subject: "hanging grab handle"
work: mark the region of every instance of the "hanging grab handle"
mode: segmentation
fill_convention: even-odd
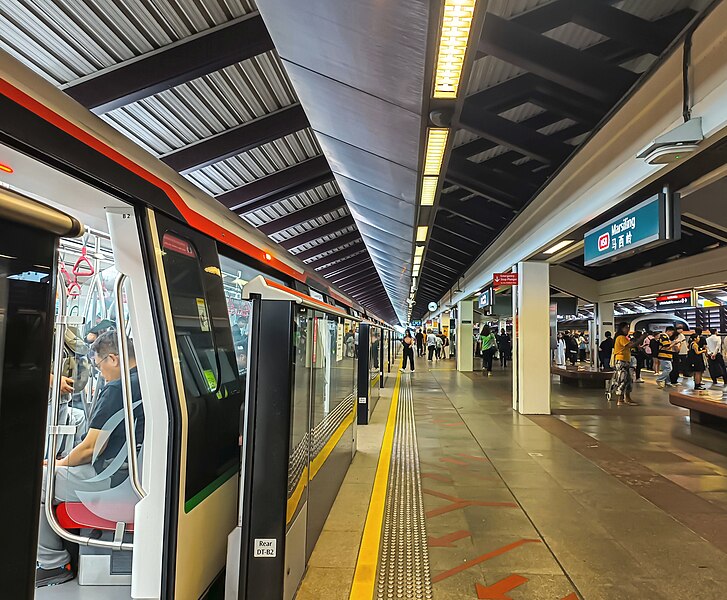
[[[81,254],[75,263],[72,269],[72,272],[75,277],[89,277],[94,275],[96,271],[93,265],[87,255],[87,249],[85,245],[81,249]]]

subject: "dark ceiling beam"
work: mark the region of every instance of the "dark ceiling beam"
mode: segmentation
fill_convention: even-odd
[[[378,275],[375,267],[372,262],[371,265],[355,272],[348,272],[344,274],[339,274],[326,278],[337,285],[343,282],[351,282],[364,281],[374,277],[378,279]]]
[[[283,240],[279,243],[288,250],[338,232],[354,224],[354,220],[349,214],[347,216],[337,219],[319,227],[315,227],[299,235]]]
[[[450,235],[453,235],[461,239],[478,247],[482,245],[482,240],[473,239],[457,231],[452,227],[442,223],[436,220],[433,227],[440,230],[445,232]]]
[[[361,237],[358,231],[354,231],[323,243],[319,244],[312,248],[296,254],[295,255],[299,260],[304,261],[325,252],[327,252],[338,249],[347,244],[362,242]],[[314,261],[307,263],[310,267],[318,261]],[[329,260],[328,256],[317,260]],[[345,248],[346,252],[352,248]]]
[[[469,157],[495,148],[499,144],[488,139],[481,138],[462,145],[453,150],[453,154]],[[543,113],[520,122],[520,125],[535,130],[551,125],[561,120],[561,116],[548,113]]]
[[[487,198],[491,201],[513,210],[521,206],[522,202],[530,196],[536,187],[530,184],[513,182],[503,176],[464,158],[456,155],[451,155],[446,176],[447,180],[474,193]]]
[[[267,235],[293,227],[314,219],[324,216],[345,206],[345,201],[342,195],[339,194],[316,203],[264,224],[257,228]]]
[[[259,13],[252,13],[237,20],[183,40],[91,76],[64,89],[67,94],[97,114],[102,114],[123,106],[274,49],[273,43]]]
[[[433,266],[439,268],[437,269],[442,269],[456,275],[460,274],[460,271],[449,266],[431,257],[428,257],[426,262],[430,265],[430,269]]]
[[[524,125],[499,116],[488,111],[466,104],[459,119],[459,126],[475,134],[512,149],[546,164],[552,164],[561,162],[567,157],[571,150],[560,143]]]
[[[479,43],[480,50],[516,66],[600,101],[614,103],[638,78],[636,74],[588,55],[576,49],[535,32],[513,21],[509,21],[489,12],[484,21],[483,33]]]
[[[573,10],[571,21],[586,28],[623,43],[640,49],[645,52],[658,56],[671,42],[673,38],[668,32],[663,30],[659,25],[608,5],[598,0],[570,0]]]
[[[468,261],[472,259],[472,252],[464,249],[460,247],[454,246],[451,239],[446,242],[436,238],[435,239],[434,234],[430,237],[429,246],[433,244],[445,247],[455,251],[466,257],[467,257]]]
[[[355,252],[348,254],[344,251],[340,252],[345,256],[340,256],[336,253],[329,255],[329,261],[337,261],[336,263],[316,270],[317,273],[324,276],[332,274],[344,269],[346,269],[363,263],[371,259],[365,250],[354,247],[345,249],[346,250],[355,250]]]
[[[526,73],[466,97],[465,105],[482,108],[494,113],[500,113],[520,105],[528,101],[540,107],[577,121],[595,124],[600,120],[610,107],[534,74]]]
[[[345,286],[353,293],[361,295],[361,296],[369,299],[375,295],[376,297],[381,296],[388,295],[381,282],[377,274],[376,276],[361,282],[350,282]]]
[[[199,141],[164,155],[160,159],[176,171],[185,174],[248,151],[308,127],[308,120],[300,104],[294,104]]]
[[[467,264],[463,261],[452,258],[450,255],[444,254],[431,247],[427,251],[427,258],[431,255],[436,257],[440,260],[444,260],[450,263],[450,265],[454,267],[459,269]]]
[[[311,189],[334,178],[325,157],[321,155],[304,161],[282,170],[232,190],[216,196],[217,200],[227,207],[242,214],[254,211],[294,195]]]

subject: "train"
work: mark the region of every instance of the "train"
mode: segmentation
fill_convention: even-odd
[[[14,598],[97,597],[196,600],[200,598],[292,598],[355,450],[358,365],[348,341],[363,324],[389,345],[367,369],[368,382],[384,385],[383,363],[390,371],[395,330],[150,154],[5,53],[0,53],[0,311],[1,449],[9,471],[0,504],[5,519],[3,597]],[[77,546],[68,564],[79,572],[75,581],[36,589],[36,558],[59,560]],[[93,430],[97,441],[83,453],[75,448],[91,443],[83,432]],[[101,419],[99,406],[116,407]]]

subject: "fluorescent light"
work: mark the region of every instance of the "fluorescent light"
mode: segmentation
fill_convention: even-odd
[[[417,245],[415,249],[415,256],[422,256],[424,251],[424,246]]]
[[[445,0],[442,22],[442,28],[437,58],[434,87],[434,98],[456,98],[459,86],[472,23],[476,0]]]
[[[434,203],[438,181],[438,177],[424,176],[422,182],[422,187],[420,200],[421,206],[432,206]]]
[[[551,255],[568,246],[574,242],[574,240],[562,240],[550,248],[544,251],[545,254]]]
[[[449,129],[445,128],[429,128],[428,133],[425,156],[424,167],[424,176],[437,176],[440,174],[443,157],[448,138]]]
[[[417,229],[416,241],[419,242],[425,242],[427,238],[428,232],[428,226],[418,226]]]
[[[420,264],[422,261],[422,257],[420,256],[415,256],[413,260],[413,264]]]

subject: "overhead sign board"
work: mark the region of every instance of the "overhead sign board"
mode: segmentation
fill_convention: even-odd
[[[491,306],[493,303],[493,298],[492,289],[488,287],[480,293],[478,304],[479,308],[485,308]]]
[[[694,306],[691,292],[687,291],[688,292],[683,292],[661,295],[656,297],[656,310],[669,310],[677,308],[682,308]]]
[[[509,286],[518,285],[518,273],[493,273],[493,285],[497,287],[505,285]]]
[[[586,233],[584,237],[584,266],[595,265],[611,261],[624,254],[633,254],[635,250],[654,247],[680,238],[680,216],[678,208],[678,197],[666,192],[661,192]]]

